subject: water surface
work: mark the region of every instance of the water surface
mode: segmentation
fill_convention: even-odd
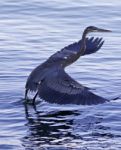
[[[84,85],[92,88],[94,92],[104,97],[111,99],[120,95],[121,95],[120,84],[121,86],[121,52],[120,48],[121,44],[121,2],[118,0],[113,1],[97,0],[93,1],[81,0],[76,1],[72,0],[61,1],[53,0],[48,0],[44,1],[40,0],[26,0],[22,1],[12,0],[1,0],[0,9],[0,80],[0,149],[3,150],[63,150],[71,149],[84,150],[121,150],[121,115],[120,111],[121,99],[96,106],[85,106],[48,104],[47,102],[38,103],[36,111],[32,106],[25,106],[22,99],[24,96],[24,88],[27,77],[34,67],[46,60],[50,55],[67,45],[80,39],[83,31],[86,26],[93,25],[112,30],[114,32],[110,33],[90,34],[90,36],[95,36],[104,37],[105,43],[101,50],[95,54],[81,58],[70,67],[66,69],[71,76]]]

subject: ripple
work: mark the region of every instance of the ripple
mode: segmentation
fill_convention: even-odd
[[[81,0],[77,1],[71,0],[64,1],[50,0],[45,1],[35,0],[27,0],[23,1],[10,0],[1,1],[0,10],[0,25],[1,29],[0,38],[0,89],[0,140],[0,148],[4,150],[13,149],[19,149],[62,150],[70,149],[85,150],[102,150],[121,149],[121,129],[120,125],[121,123],[120,110],[121,98],[101,105],[93,106],[62,105],[50,104],[38,100],[36,109],[30,104],[26,106],[23,99],[25,82],[32,69],[44,61],[53,53],[69,44],[79,40],[80,39],[84,28],[89,25],[94,25],[112,30],[113,32],[109,34],[92,34],[89,36],[95,36],[104,37],[105,42],[101,50],[93,55],[89,55],[81,58],[74,64],[66,70],[70,75],[82,84],[90,88],[96,93],[104,97],[111,99],[120,96],[121,71],[121,52],[119,48],[121,39],[120,36],[120,7],[121,3],[119,0],[115,0],[115,2],[102,0],[100,1],[88,1]]]

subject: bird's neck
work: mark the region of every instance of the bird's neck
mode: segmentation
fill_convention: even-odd
[[[86,36],[87,34],[86,29],[83,33],[82,38],[82,42],[80,50],[80,56],[83,55],[84,51],[85,53],[86,47]]]

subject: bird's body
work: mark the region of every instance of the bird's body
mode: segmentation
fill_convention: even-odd
[[[68,46],[57,52],[51,56],[43,63],[34,69],[29,76],[27,80],[26,85],[25,99],[27,99],[27,97],[28,91],[32,91],[36,92],[36,94],[33,100],[33,102],[34,102],[37,95],[43,99],[47,101],[52,103],[67,104],[78,104],[87,105],[103,103],[103,102],[107,101],[106,99],[94,94],[94,93],[90,92],[88,88],[82,85],[73,79],[66,73],[64,69],[69,65],[76,61],[80,56],[85,56],[83,55],[91,54],[99,50],[103,44],[102,38],[86,38],[87,33],[91,30],[88,29],[96,30],[94,31],[98,30],[98,28],[91,26],[85,29],[81,40]],[[100,31],[105,32],[109,32],[109,30],[106,30],[100,29]]]

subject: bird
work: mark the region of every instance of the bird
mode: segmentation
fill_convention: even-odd
[[[104,42],[103,38],[95,37],[97,38],[91,37],[87,37],[88,34],[92,32],[111,32],[111,30],[108,30],[100,28],[93,26],[87,26],[83,32],[81,40],[78,41],[65,47],[59,51],[52,55],[44,62],[35,68],[30,74],[26,82],[25,89],[25,100],[28,100],[28,92],[35,92],[35,94],[32,100],[32,104],[35,104],[35,100],[38,95],[42,100],[44,100],[50,103],[65,104],[90,105],[100,104],[109,101],[109,100],[94,93],[90,90],[90,88],[84,86],[78,82],[69,75],[66,73],[65,68],[73,63],[82,56],[91,54],[97,52],[102,46]]]

